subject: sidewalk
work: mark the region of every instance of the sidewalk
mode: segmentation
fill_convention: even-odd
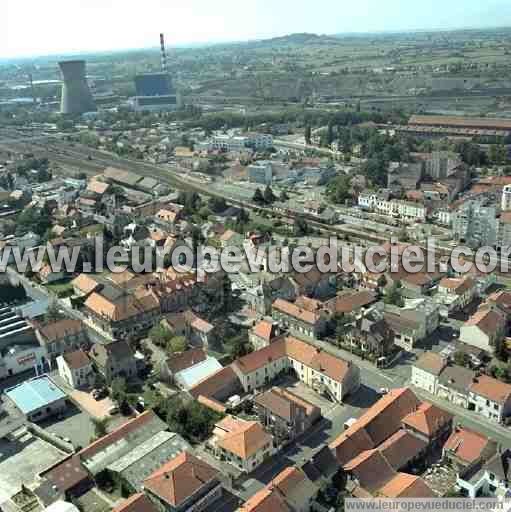
[[[409,384],[417,396],[422,399],[432,403],[444,409],[452,414],[457,418],[461,419],[461,424],[478,431],[490,437],[507,445],[511,437],[511,429],[503,426],[497,423],[492,422],[484,417],[477,414],[438,397],[422,389]]]

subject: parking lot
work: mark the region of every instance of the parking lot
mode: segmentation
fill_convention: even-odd
[[[69,391],[70,398],[77,403],[80,408],[88,413],[92,417],[98,419],[102,419],[106,417],[110,417],[109,410],[114,404],[110,397],[106,397],[100,400],[96,400],[92,397],[91,393],[77,390]]]
[[[65,415],[62,419],[50,418],[38,424],[48,432],[63,439],[68,439],[75,448],[88,445],[94,436],[94,426],[88,413],[79,409],[75,404],[70,402],[66,410]]]

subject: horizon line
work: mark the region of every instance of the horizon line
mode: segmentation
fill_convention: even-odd
[[[459,32],[466,31],[511,29],[511,25],[504,25],[471,26],[457,27],[420,28],[412,29],[396,29],[365,31],[353,31],[330,33],[308,32],[288,32],[281,35],[277,35],[270,37],[252,38],[241,40],[232,39],[198,42],[200,41],[190,41],[167,46],[167,48],[182,49],[193,49],[201,47],[204,48],[223,45],[229,45],[250,44],[278,39],[281,39],[295,35],[307,35],[323,37],[342,38],[351,36],[392,35],[422,33],[420,34],[450,32]],[[0,65],[13,61],[37,59],[49,59],[63,57],[94,55],[98,55],[108,53],[113,54],[125,52],[148,51],[158,49],[158,45],[138,47],[128,47],[115,49],[111,48],[107,48],[100,50],[85,50],[73,52],[52,52],[44,54],[23,54],[5,57],[0,57]]]

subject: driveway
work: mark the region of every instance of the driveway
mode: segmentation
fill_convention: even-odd
[[[80,408],[88,413],[92,417],[98,419],[102,419],[106,417],[110,417],[109,410],[114,404],[110,397],[107,397],[98,401],[93,398],[90,392],[86,392],[77,390],[69,391],[70,398],[77,403]]]

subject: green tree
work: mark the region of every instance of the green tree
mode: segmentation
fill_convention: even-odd
[[[341,174],[328,183],[326,191],[327,196],[329,200],[337,204],[343,204],[347,200],[352,198],[351,189],[351,180],[347,175]]]
[[[305,130],[305,135],[304,133],[305,141],[306,145],[311,145],[312,143],[312,130],[310,125],[306,125]]]
[[[268,185],[265,189],[263,196],[264,198],[264,202],[267,204],[272,204],[275,200],[276,198],[273,192],[271,187]]]
[[[121,377],[117,377],[112,381],[111,386],[111,394],[112,398],[117,404],[120,409],[125,409],[127,402],[127,389],[126,382],[125,378]]]
[[[404,306],[404,302],[401,291],[402,286],[400,282],[396,281],[392,286],[385,296],[384,301],[386,304],[390,304],[395,306],[402,307]]]
[[[173,331],[157,323],[149,332],[149,336],[154,344],[160,347],[166,347],[168,343],[174,336]]]
[[[289,200],[289,196],[285,190],[283,190],[280,195],[280,200],[281,202],[285,202]]]
[[[185,351],[187,347],[187,341],[185,337],[183,336],[174,336],[169,340],[167,344],[167,348],[168,352],[173,353],[177,353]]]
[[[257,188],[254,194],[252,199],[254,203],[259,204],[263,204],[265,201],[263,194],[260,188]]]
[[[297,216],[296,218],[295,216],[294,227],[294,232],[295,236],[305,236],[309,234],[310,230],[309,226],[306,220],[301,216]]]
[[[106,435],[108,432],[107,428],[108,424],[108,418],[91,418],[92,422],[94,426],[94,434],[96,438],[100,438]]]
[[[215,213],[220,213],[224,212],[227,208],[227,204],[224,198],[220,197],[212,196],[208,201],[208,205],[211,210]]]
[[[454,354],[453,358],[456,365],[464,367],[469,367],[470,363],[470,359],[469,355],[465,352],[460,351],[456,351]]]

